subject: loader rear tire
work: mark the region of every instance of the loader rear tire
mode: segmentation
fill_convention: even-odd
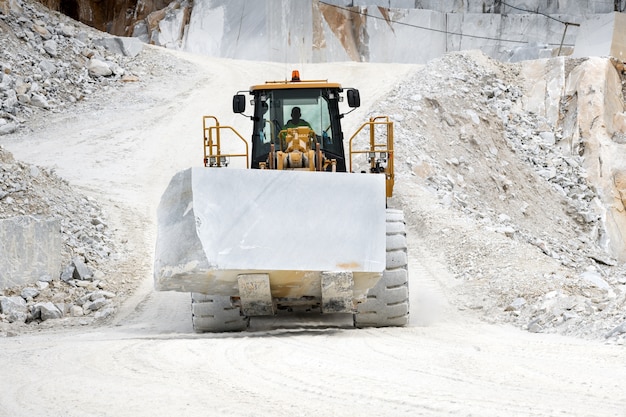
[[[241,315],[240,308],[232,303],[231,298],[227,296],[214,296],[198,293],[191,293],[192,322],[194,331],[198,333],[209,332],[218,332],[241,331],[245,330],[248,326],[249,322],[249,317]]]
[[[354,320],[355,327],[379,327],[402,326],[408,325],[409,311],[408,260],[404,216],[401,210],[387,209],[386,226],[386,267],[382,277],[376,285],[368,291],[367,299],[358,305]]]

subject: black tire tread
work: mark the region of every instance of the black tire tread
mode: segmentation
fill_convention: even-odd
[[[404,326],[408,324],[409,314],[408,262],[404,216],[401,210],[388,209],[386,220],[386,245],[387,249],[386,262],[386,267],[382,277],[376,285],[368,291],[367,299],[358,305],[354,320],[355,327],[379,327]]]

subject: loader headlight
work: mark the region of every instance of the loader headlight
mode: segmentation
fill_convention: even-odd
[[[221,156],[220,159],[220,165],[225,166],[227,166],[228,165],[227,160],[228,159],[224,156]]]
[[[217,162],[216,157],[212,156],[209,159],[210,166],[214,166],[216,163]]]
[[[369,159],[371,160],[375,160],[376,156],[376,153],[374,152],[369,152],[368,155],[369,155]]]
[[[387,158],[387,153],[385,152],[381,152],[380,155],[380,160],[384,162],[386,162]]]

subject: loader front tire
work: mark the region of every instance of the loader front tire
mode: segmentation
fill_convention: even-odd
[[[248,326],[249,322],[249,317],[241,315],[239,307],[232,304],[231,297],[225,296],[214,296],[198,293],[191,293],[192,322],[194,331],[198,333],[209,332],[218,332],[241,331],[245,330]]]
[[[409,313],[408,260],[404,216],[401,210],[387,209],[386,226],[386,267],[382,277],[375,286],[368,291],[366,300],[357,306],[357,311],[354,315],[354,325],[359,328],[368,327],[380,327],[403,326],[408,325]]]

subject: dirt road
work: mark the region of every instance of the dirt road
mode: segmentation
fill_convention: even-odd
[[[231,94],[267,78],[282,79],[290,69],[281,64],[255,63],[249,66],[233,61],[190,58],[193,62],[182,61],[176,53],[163,53],[168,75],[148,84],[129,85],[108,101],[92,101],[72,114],[51,114],[32,135],[2,139],[2,145],[26,162],[56,167],[57,173],[104,203],[114,226],[133,243],[135,268],[123,272],[139,282],[138,290],[123,305],[115,319],[104,327],[60,329],[0,339],[0,416],[169,416],[173,415],[260,416],[464,415],[495,416],[624,416],[625,348],[552,335],[527,333],[513,327],[487,324],[448,303],[447,292],[455,282],[418,239],[415,225],[409,225],[411,306],[411,326],[404,328],[353,330],[350,317],[291,316],[252,320],[250,331],[237,334],[194,334],[191,330],[188,294],[153,292],[151,275],[155,212],[160,194],[174,171],[201,163],[201,115],[209,113],[223,116],[222,122],[247,132],[247,119],[231,115]],[[304,66],[300,73],[315,79],[357,80],[363,101],[376,100],[412,67],[347,64]],[[366,107],[353,115],[355,125],[367,111]],[[437,205],[422,194],[419,204]]]

